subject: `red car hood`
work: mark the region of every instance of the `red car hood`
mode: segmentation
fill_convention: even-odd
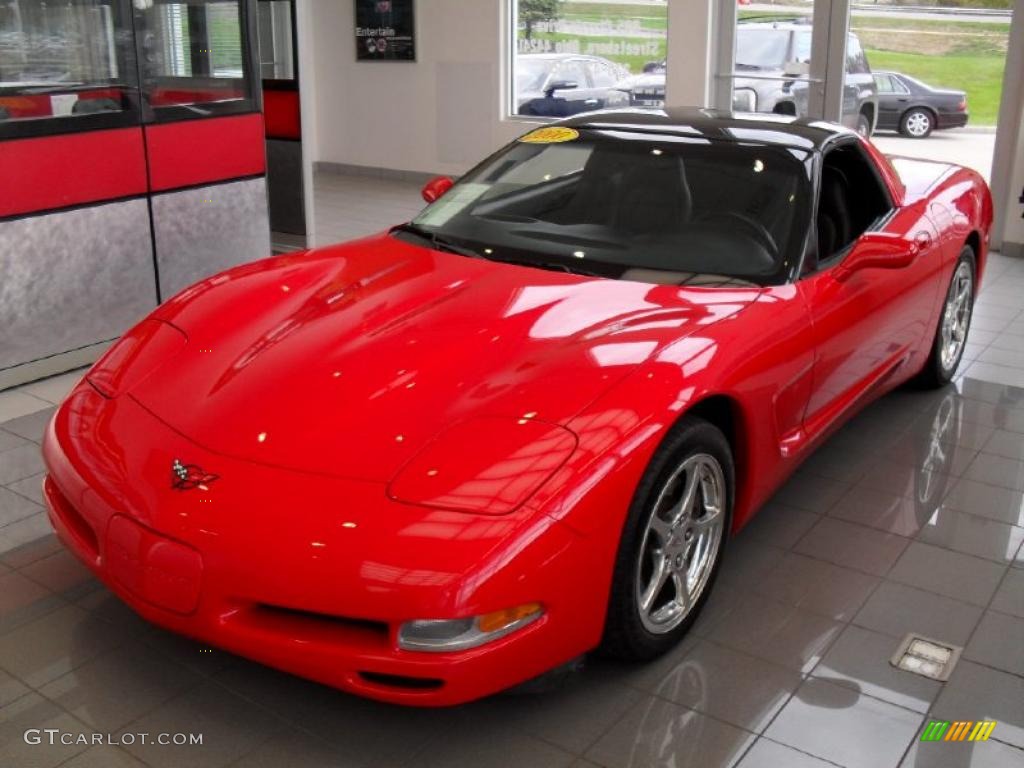
[[[737,312],[757,297],[757,290],[692,289],[586,277],[503,264],[433,251],[385,236],[248,265],[197,284],[160,308],[156,316],[174,324],[189,336],[183,349],[131,388],[129,394],[150,412],[206,449],[238,458],[309,472],[385,481],[434,435],[449,425],[474,416],[509,416],[563,424],[621,377],[653,356],[661,345]]]

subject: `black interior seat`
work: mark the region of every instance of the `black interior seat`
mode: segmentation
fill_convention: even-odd
[[[629,154],[596,150],[584,169],[577,192],[561,211],[559,223],[582,223],[599,224],[632,234],[670,231],[681,228],[692,217],[693,199],[681,158],[671,155]]]
[[[822,170],[821,191],[817,222],[819,259],[826,259],[843,249],[853,240],[854,229],[849,207],[850,188],[846,175],[838,169],[827,165]]]
[[[616,205],[614,225],[617,229],[636,234],[642,234],[648,232],[661,233],[679,230],[692,216],[693,200],[682,159],[676,156],[657,156],[648,154],[637,157],[624,172]]]

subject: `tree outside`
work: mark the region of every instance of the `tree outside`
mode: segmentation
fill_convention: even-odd
[[[561,14],[563,0],[519,0],[519,21],[525,25],[525,39],[531,39],[535,24],[555,21]]]

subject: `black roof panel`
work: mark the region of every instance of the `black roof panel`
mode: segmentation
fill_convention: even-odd
[[[702,108],[684,107],[659,110],[645,109],[612,110],[583,113],[558,122],[557,124],[579,128],[626,130],[656,134],[700,136],[713,140],[768,144],[818,150],[836,137],[856,135],[853,131],[840,125],[817,120],[782,115],[755,113],[747,114]]]

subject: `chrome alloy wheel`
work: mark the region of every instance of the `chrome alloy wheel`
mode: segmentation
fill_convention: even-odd
[[[642,625],[652,634],[665,634],[677,627],[687,616],[700,597],[709,579],[720,551],[725,516],[726,486],[722,467],[713,456],[701,453],[688,457],[669,477],[659,492],[642,536],[635,576],[636,600]]]
[[[965,343],[971,316],[973,300],[973,274],[970,266],[966,261],[962,261],[957,268],[948,292],[942,316],[941,329],[940,363],[945,371],[952,371],[959,362]]]
[[[907,132],[914,137],[923,137],[931,130],[931,120],[929,116],[923,112],[918,111],[910,115],[907,119],[905,124]]]

